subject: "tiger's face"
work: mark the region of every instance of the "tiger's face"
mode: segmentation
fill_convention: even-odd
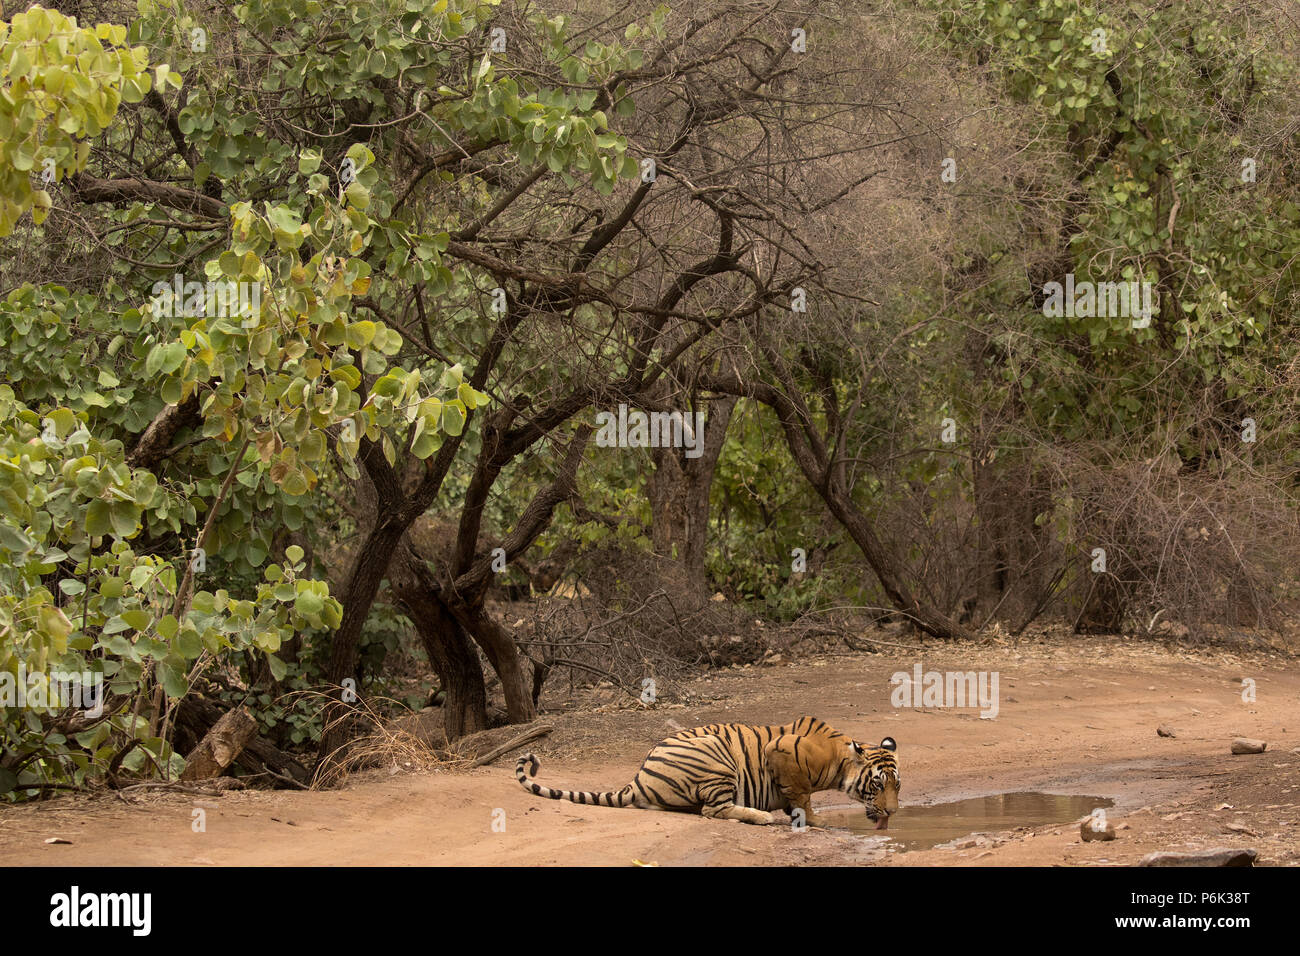
[[[887,828],[889,818],[899,807],[898,799],[901,786],[896,754],[896,741],[886,736],[878,747],[871,747],[852,742],[851,748],[856,765],[847,777],[844,789],[851,796],[864,804],[867,817],[875,823],[878,830]]]

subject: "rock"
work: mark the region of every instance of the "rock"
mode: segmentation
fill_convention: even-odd
[[[1185,852],[1157,852],[1145,855],[1138,865],[1146,867],[1200,867],[1204,866],[1225,867],[1252,867],[1258,854],[1255,849],[1214,848],[1208,850]]]
[[[1252,830],[1247,826],[1241,823],[1233,822],[1225,825],[1224,829],[1227,831],[1252,836],[1258,836],[1258,833]]]
[[[60,845],[72,845],[72,841],[70,840],[58,837],[53,837],[45,840],[44,843],[51,845],[57,844]]]
[[[1089,818],[1080,824],[1080,834],[1083,842],[1110,841],[1117,839],[1116,828],[1108,821],[1103,828],[1095,828],[1093,819]]]
[[[1160,725],[1157,729],[1158,736],[1168,738],[1176,738],[1176,733],[1169,725],[1165,724],[1166,725]]]
[[[1239,737],[1233,740],[1231,747],[1231,752],[1238,755],[1245,754],[1256,754],[1264,752],[1267,746],[1266,741],[1249,738]]]

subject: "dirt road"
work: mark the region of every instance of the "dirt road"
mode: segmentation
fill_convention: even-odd
[[[793,663],[715,671],[689,684],[691,703],[636,709],[603,708],[554,716],[555,732],[535,749],[543,763],[538,780],[566,788],[618,788],[628,781],[650,746],[675,728],[717,721],[780,723],[809,712],[863,741],[897,738],[903,779],[902,806],[892,829],[906,831],[907,807],[993,793],[1028,791],[1098,795],[1115,801],[1107,816],[1119,829],[1114,842],[1081,842],[1078,823],[1046,825],[970,838],[947,847],[899,852],[843,828],[795,832],[787,825],[755,827],[685,815],[593,807],[535,799],[513,777],[514,754],[478,771],[418,773],[368,771],[331,792],[234,792],[213,797],[178,794],[65,798],[0,811],[0,860],[7,864],[328,865],[630,865],[634,860],[669,865],[851,864],[904,865],[1124,865],[1153,850],[1254,846],[1261,864],[1300,865],[1300,746],[1300,670],[1295,659],[1274,653],[1182,652],[1139,643],[1074,639],[1038,643],[928,646],[919,651],[884,646],[882,653],[819,657]],[[998,716],[982,720],[977,709],[893,708],[890,677],[919,663],[927,670],[985,670],[999,675]],[[1232,757],[1229,743],[1238,735],[1268,740],[1263,754]],[[818,807],[845,806],[843,794],[826,793],[813,800]],[[1243,678],[1254,682],[1255,701],[1243,700]],[[71,840],[71,845],[46,845],[49,836]],[[1176,737],[1157,736],[1159,725],[1169,725]]]

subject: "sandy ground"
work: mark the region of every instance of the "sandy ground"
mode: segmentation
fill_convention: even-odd
[[[543,760],[539,780],[558,787],[593,789],[622,787],[652,744],[678,727],[721,721],[780,723],[809,712],[864,741],[891,735],[898,741],[904,791],[895,828],[906,827],[907,806],[1020,790],[1100,795],[1116,801],[1107,818],[1119,828],[1115,842],[1081,842],[1078,823],[1040,826],[971,837],[942,848],[897,853],[844,828],[796,832],[786,823],[761,828],[689,815],[590,807],[533,798],[514,781],[514,754],[470,772],[366,771],[330,792],[234,792],[209,796],[169,793],[65,797],[34,805],[0,808],[0,861],[9,865],[630,865],[635,861],[668,865],[1129,865],[1154,850],[1253,846],[1264,865],[1300,865],[1300,752],[1300,671],[1294,658],[1269,652],[1183,651],[1132,642],[1079,640],[883,649],[877,654],[827,655],[791,663],[714,671],[688,684],[690,704],[663,703],[652,709],[610,705],[546,717],[557,729],[533,747]],[[976,710],[896,709],[890,706],[890,675],[919,662],[928,670],[998,671],[1001,707],[996,719],[980,719]],[[1236,735],[1266,739],[1269,748],[1259,755],[1231,756],[1229,743]],[[818,807],[844,806],[844,795],[826,792],[813,800]],[[1256,701],[1243,701],[1242,678],[1254,680]],[[1159,724],[1174,728],[1175,738],[1156,736]],[[72,843],[46,845],[52,836]]]

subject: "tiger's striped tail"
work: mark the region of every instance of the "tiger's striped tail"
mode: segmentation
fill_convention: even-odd
[[[528,754],[518,759],[516,775],[522,787],[534,795],[557,800],[562,799],[581,804],[611,807],[628,807],[634,804],[633,786],[629,784],[620,790],[599,792],[563,790],[553,789],[532,781],[538,771],[540,763],[534,754]]]

